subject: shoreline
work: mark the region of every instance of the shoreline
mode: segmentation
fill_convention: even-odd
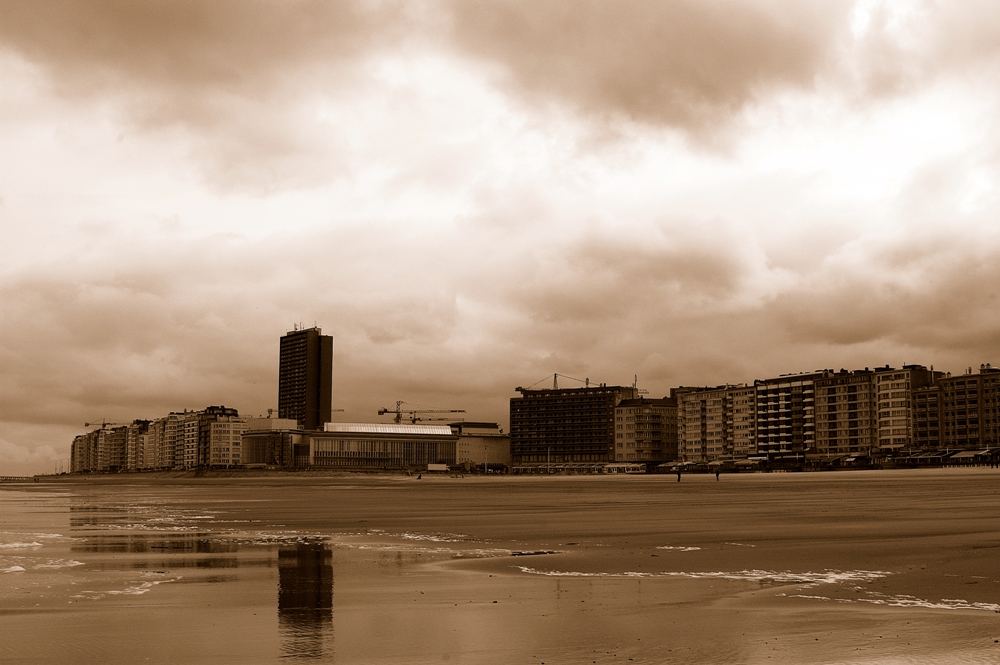
[[[429,484],[469,482],[473,483],[510,484],[575,481],[592,482],[603,480],[609,482],[668,481],[677,485],[676,474],[488,474],[425,472],[418,474],[399,472],[377,472],[334,470],[254,470],[168,471],[37,475],[31,480],[0,482],[0,488],[42,484],[75,484],[98,485],[137,484],[209,484],[248,481],[261,481],[298,482],[305,485],[332,480],[341,480],[381,482],[418,482]],[[986,465],[957,465],[942,467],[821,470],[723,473],[721,477],[731,482],[735,479],[768,478],[807,478],[824,479],[881,476],[897,477],[912,475],[924,477],[933,475],[1000,474],[1000,469]],[[687,483],[718,482],[712,473],[684,473],[683,478]]]

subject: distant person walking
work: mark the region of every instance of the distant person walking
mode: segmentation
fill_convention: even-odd
[[[715,476],[717,481],[719,481],[720,477],[721,469],[717,467],[715,471]]]
[[[678,469],[677,472],[677,482],[680,482],[681,480],[681,475],[682,473],[680,469]]]

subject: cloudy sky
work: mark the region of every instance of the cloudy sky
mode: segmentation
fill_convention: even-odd
[[[332,2],[4,0],[0,37],[0,473],[49,471],[68,460],[69,443],[86,421],[121,421],[221,403],[255,415],[276,404],[277,339],[299,321],[336,337],[335,404],[344,420],[377,420],[376,411],[400,398],[417,408],[467,408],[469,418],[505,421],[512,391],[558,373],[612,383],[638,382],[656,396],[672,386],[746,381],[791,371],[919,362],[954,372],[1000,358],[1000,193],[1000,26],[993,1],[931,2],[638,1]]]

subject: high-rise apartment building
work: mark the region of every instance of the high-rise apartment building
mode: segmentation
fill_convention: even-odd
[[[806,452],[814,449],[816,442],[815,419],[815,381],[833,374],[829,369],[815,372],[780,376],[776,378],[755,381],[756,417],[756,441],[758,454],[774,459],[802,457]]]
[[[98,447],[98,463],[97,470],[103,472],[117,472],[125,470],[127,455],[127,436],[128,426],[118,426],[103,428],[104,434]]]
[[[315,327],[290,331],[280,339],[278,390],[278,417],[296,420],[300,428],[307,430],[322,430],[324,423],[331,421],[332,396],[333,338],[322,334],[321,328]]]
[[[905,365],[899,369],[888,367],[875,368],[875,380],[878,438],[878,448],[885,452],[909,448],[914,445],[914,424],[913,401],[914,391],[931,384],[943,374],[919,365]]]
[[[941,391],[939,385],[931,385],[913,390],[913,433],[912,448],[928,451],[935,450],[941,447]]]
[[[940,446],[946,449],[970,449],[995,447],[1000,436],[997,428],[1000,423],[1000,368],[994,368],[989,365],[981,365],[979,374],[973,374],[971,369],[965,374],[939,379],[934,387],[939,391]]]
[[[510,433],[513,464],[610,462],[614,461],[615,431],[615,409],[622,400],[634,398],[635,388],[600,384],[577,388],[562,389],[558,388],[536,390],[517,387],[522,396],[510,399]]]
[[[677,390],[678,400],[679,458],[688,462],[706,462],[721,459],[725,454],[726,398],[726,387],[722,386],[715,388],[696,389],[682,388]]]
[[[815,380],[815,408],[814,412],[815,428],[815,453],[823,455],[870,455],[877,443],[877,412],[875,404],[875,375],[871,370],[841,371]]]
[[[242,464],[242,436],[247,428],[247,419],[236,415],[221,415],[207,421],[206,425],[208,464],[212,466],[233,466]]]
[[[744,458],[754,454],[756,450],[756,388],[752,386],[734,386],[727,388],[726,392],[725,419],[726,455],[735,458]]]
[[[690,462],[708,462],[745,457],[754,453],[756,449],[755,408],[756,395],[754,386],[738,385],[728,385],[708,388],[683,387],[672,390],[678,401],[679,459]]]
[[[641,397],[621,401],[615,409],[615,448],[614,461],[621,462],[649,463],[669,461],[677,459],[678,437],[677,422],[678,418],[677,401],[673,398],[651,399]]]
[[[126,443],[126,457],[125,470],[132,471],[143,468],[145,449],[148,439],[147,435],[149,424],[148,420],[137,419],[127,426]]]

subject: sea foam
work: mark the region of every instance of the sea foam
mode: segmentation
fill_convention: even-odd
[[[886,571],[876,571],[860,570],[846,571],[834,570],[798,572],[788,571],[751,570],[733,571],[665,571],[652,573],[628,571],[619,573],[603,572],[559,571],[544,571],[524,566],[517,566],[521,571],[528,574],[563,577],[616,577],[620,578],[641,577],[683,577],[699,579],[706,578],[753,581],[765,583],[769,582],[779,584],[803,584],[809,586],[821,584],[830,584],[855,581],[868,581],[885,577],[892,574]]]
[[[35,541],[30,542],[20,542],[0,543],[0,549],[29,549],[42,547],[42,543]]]

